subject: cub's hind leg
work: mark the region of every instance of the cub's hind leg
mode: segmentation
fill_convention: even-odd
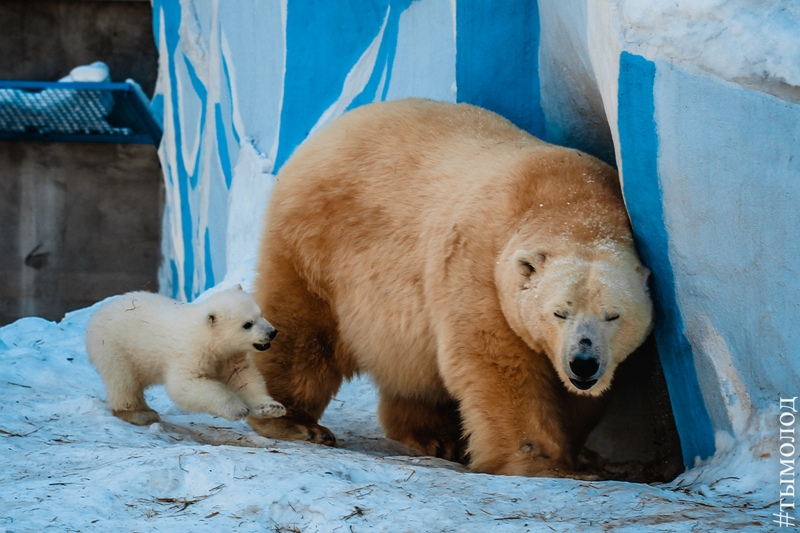
[[[144,400],[143,393],[140,392],[141,402],[139,407],[126,403],[126,408],[111,408],[113,415],[125,421],[135,425],[146,426],[158,422],[160,418],[157,412],[149,407]]]
[[[159,414],[148,406],[144,397],[144,386],[140,383],[132,369],[119,368],[110,370],[106,368],[102,375],[106,383],[107,395],[107,402],[113,415],[125,421],[136,425],[145,426],[159,421]]]

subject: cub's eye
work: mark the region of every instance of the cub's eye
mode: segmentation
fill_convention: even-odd
[[[254,323],[255,322],[249,321],[243,325],[244,330],[245,329],[250,329],[253,327]]]
[[[606,318],[606,321],[610,322],[618,319],[620,315],[618,314],[614,314],[616,315],[611,315]]]
[[[564,320],[568,317],[566,316],[568,316],[566,312],[554,312],[554,315],[558,318]]]

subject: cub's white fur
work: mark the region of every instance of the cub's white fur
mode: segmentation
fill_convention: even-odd
[[[107,388],[108,403],[114,415],[132,424],[147,425],[159,420],[159,415],[146,404],[143,392],[147,386],[165,383],[168,395],[185,412],[205,412],[231,420],[241,419],[251,414],[261,417],[277,417],[285,414],[285,407],[271,398],[267,391],[263,378],[252,362],[251,352],[267,350],[277,331],[261,316],[261,311],[254,298],[238,286],[218,293],[201,302],[186,304],[150,292],[132,292],[114,298],[95,312],[87,325],[86,344],[89,358],[102,376]]]

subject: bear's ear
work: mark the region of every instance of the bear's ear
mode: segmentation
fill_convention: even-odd
[[[234,289],[236,289],[240,291],[242,291],[243,290],[241,284],[238,284],[234,286]]]
[[[651,274],[651,270],[643,266],[636,266],[635,271],[638,273],[643,275],[645,284],[647,282]]]
[[[545,262],[545,256],[542,254],[529,252],[525,250],[518,250],[514,255],[513,261],[518,272],[525,277],[529,277]]]
[[[217,319],[216,314],[212,312],[207,315],[207,320],[209,325],[213,326],[215,323]]]

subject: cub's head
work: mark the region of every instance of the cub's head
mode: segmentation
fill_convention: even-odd
[[[239,284],[234,287],[210,296],[201,304],[205,312],[206,327],[212,332],[212,338],[232,351],[242,351],[251,350],[266,351],[270,346],[270,341],[276,336],[277,332],[262,315],[260,309],[253,296],[243,290]]]
[[[617,365],[641,344],[651,330],[653,314],[646,283],[649,271],[642,266],[632,247],[606,243],[602,246],[583,247],[578,254],[574,245],[541,247],[523,243],[512,243],[501,255],[496,268],[496,279],[503,311],[511,327],[532,349],[546,353],[567,389],[576,394],[599,396],[609,388]]]

